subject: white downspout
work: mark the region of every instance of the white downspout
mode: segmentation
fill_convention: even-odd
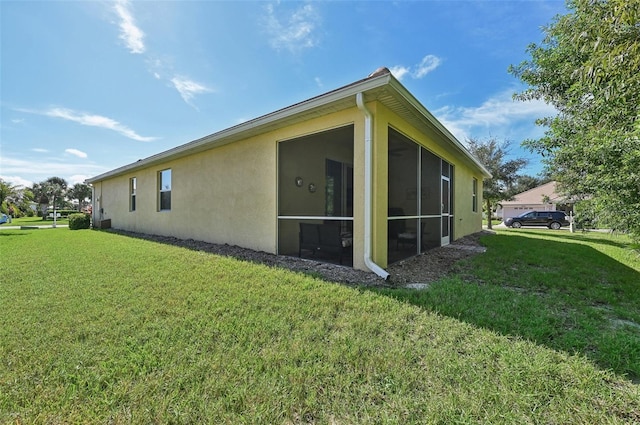
[[[356,94],[356,102],[358,107],[364,115],[365,119],[365,142],[364,153],[365,157],[364,174],[364,260],[365,264],[368,268],[379,276],[386,280],[389,276],[388,272],[371,260],[372,242],[372,183],[373,179],[372,164],[373,160],[372,137],[372,128],[373,122],[371,113],[364,104],[362,92]]]

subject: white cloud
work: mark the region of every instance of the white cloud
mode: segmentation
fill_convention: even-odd
[[[3,157],[2,162],[2,171],[7,174],[0,177],[15,184],[21,184],[25,186],[30,186],[35,182],[40,182],[52,176],[58,176],[66,179],[68,182],[77,180],[82,175],[84,181],[85,176],[94,176],[106,172],[109,168],[88,162],[83,164],[64,162],[64,161],[51,158],[43,161],[35,161],[31,158],[27,159],[20,159],[8,157]]]
[[[136,25],[134,17],[130,9],[130,2],[127,0],[117,0],[114,5],[114,9],[120,20],[119,24],[120,30],[120,37],[125,43],[130,52],[136,54],[144,53],[145,49],[144,38],[144,32]]]
[[[76,156],[80,158],[87,158],[88,155],[86,153],[76,149],[70,148],[69,149],[65,149],[65,152],[72,155]]]
[[[318,43],[316,32],[319,26],[320,18],[313,4],[306,4],[287,14],[281,13],[279,17],[276,8],[273,4],[269,4],[266,8],[267,13],[266,20],[266,29],[270,37],[270,45],[277,50],[285,49],[294,52],[309,48],[315,47]]]
[[[152,141],[157,139],[157,137],[152,137],[142,136],[138,134],[133,130],[110,118],[97,115],[93,115],[81,112],[74,111],[66,108],[55,107],[44,111],[39,111],[24,109],[20,109],[21,112],[25,112],[63,119],[84,125],[102,128],[114,131],[126,137],[137,141],[146,142]]]
[[[25,188],[30,187],[35,183],[31,181],[23,178],[20,176],[16,176],[0,175],[0,179],[1,179],[12,184],[16,186],[21,186]]]
[[[86,179],[90,178],[91,176],[90,175],[80,174],[75,174],[77,175],[73,175],[66,179],[69,185],[70,186],[74,185],[78,183],[84,183]]]
[[[145,58],[149,71],[156,80],[165,81],[170,81],[172,86],[177,90],[184,101],[191,106],[197,109],[192,102],[196,95],[213,91],[212,89],[202,84],[185,77],[177,75],[172,71],[171,60],[151,53],[146,53]],[[130,8],[131,5],[130,0],[117,0],[115,4],[114,8],[120,20],[119,24],[121,32],[120,37],[125,43],[131,52],[140,54],[145,53],[146,49],[144,42],[145,33],[137,26],[132,12]],[[169,79],[170,74],[175,76]]]
[[[191,102],[195,95],[210,92],[214,91],[213,90],[201,84],[189,79],[184,77],[177,76],[173,78],[172,77],[171,82],[175,88],[180,94],[184,101],[188,104],[194,106]]]
[[[45,153],[49,152],[49,150],[42,148],[32,148],[31,151],[39,153]]]
[[[513,100],[512,95],[515,90],[507,90],[490,98],[477,107],[444,107],[433,112],[440,122],[452,132],[461,142],[472,136],[476,136],[480,133],[484,133],[488,131],[492,134],[505,133],[511,128],[521,125],[529,125],[534,128],[534,121],[539,118],[556,115],[557,111],[553,107],[540,100],[534,100],[525,102]]]
[[[391,67],[390,70],[393,76],[399,80],[403,80],[401,79],[406,75],[410,73],[410,69],[404,66],[398,65],[397,66]]]
[[[398,80],[400,80],[407,75],[415,79],[421,79],[429,73],[437,68],[441,64],[442,60],[438,57],[434,55],[426,55],[419,64],[409,67],[401,65],[397,65],[391,68],[390,71]]]
[[[441,63],[441,59],[434,55],[428,55],[423,58],[421,62],[415,69],[413,73],[414,78],[418,79],[422,78],[430,72],[436,69]]]

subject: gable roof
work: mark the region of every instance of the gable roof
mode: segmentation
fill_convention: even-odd
[[[514,196],[513,200],[507,201],[503,201],[500,203],[504,206],[509,206],[525,204],[544,204],[547,197],[549,202],[554,203],[562,202],[564,198],[556,192],[556,181],[551,181],[547,183],[521,193]]]
[[[350,84],[237,125],[206,136],[130,164],[85,180],[89,184],[164,162],[207,150],[244,139],[282,127],[291,125],[339,111],[356,107],[356,93],[362,93],[364,102],[378,101],[422,132],[429,134],[436,133],[447,141],[443,144],[438,136],[434,141],[461,154],[468,164],[480,170],[485,177],[491,177],[490,172],[422,105],[390,72],[387,68],[380,68],[365,78]]]

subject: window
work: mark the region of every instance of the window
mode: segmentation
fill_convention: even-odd
[[[477,213],[478,209],[477,201],[478,199],[477,195],[478,185],[478,180],[475,178],[473,178],[472,187],[472,211]]]
[[[159,211],[166,211],[171,210],[171,169],[167,169],[159,172],[158,177],[159,194],[158,203]]]
[[[134,177],[129,179],[129,184],[130,202],[130,206],[129,210],[132,212],[136,210],[136,193],[137,179]]]

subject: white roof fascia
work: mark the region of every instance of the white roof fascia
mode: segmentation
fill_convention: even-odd
[[[485,178],[491,178],[491,174],[427,109],[389,72],[375,77],[370,77],[273,112],[181,145],[85,180],[89,184],[181,157],[194,153],[206,150],[239,140],[249,135],[305,112],[314,110],[345,100],[352,101],[355,108],[355,98],[356,94],[362,92],[365,96],[370,92],[382,87],[390,86],[409,106],[413,108],[452,143],[459,151],[481,170]]]
[[[488,171],[484,165],[478,161],[460,141],[425,108],[400,82],[394,78],[391,80],[390,84],[408,103],[425,117],[429,123],[435,127],[439,131],[464,155],[474,163],[482,172],[485,178],[492,178],[492,174]]]
[[[191,153],[210,149],[214,147],[240,139],[242,135],[304,112],[352,97],[355,107],[355,95],[359,92],[366,92],[386,85],[389,81],[390,73],[376,77],[368,78],[354,83],[270,113],[243,123],[220,131],[135,162],[115,169],[91,178],[86,179],[86,183],[92,183],[165,161],[178,158]]]

